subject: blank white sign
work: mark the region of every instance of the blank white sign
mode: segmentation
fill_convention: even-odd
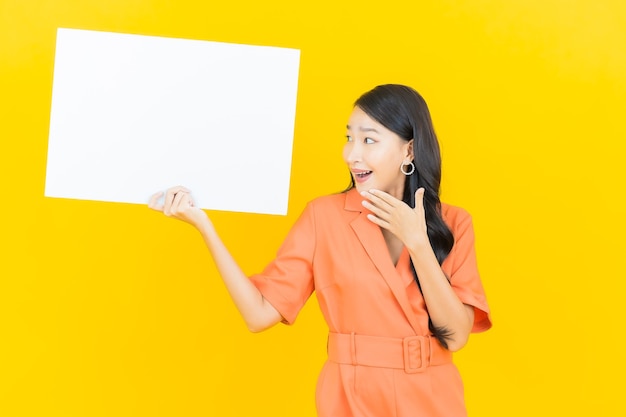
[[[54,73],[45,193],[49,197],[146,204],[150,195],[174,185],[183,185],[191,189],[198,206],[207,209],[286,215],[287,209],[300,52],[295,49],[222,43],[58,28]]]

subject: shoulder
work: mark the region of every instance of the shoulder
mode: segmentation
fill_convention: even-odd
[[[344,208],[346,201],[346,192],[341,193],[326,195],[318,197],[310,201],[307,205],[308,207],[313,209],[316,211],[323,211],[340,209]]]
[[[320,204],[329,204],[333,205],[339,204],[343,205],[344,201],[345,203],[347,192],[339,192],[341,193],[331,194],[325,195],[317,197],[310,201],[311,203]]]
[[[335,227],[339,222],[349,221],[352,217],[349,216],[355,214],[347,209],[347,202],[349,198],[349,193],[338,193],[318,197],[308,202],[303,212],[303,216],[310,218],[313,223],[319,228]]]
[[[472,220],[470,213],[461,207],[455,206],[442,202],[441,205],[442,218],[451,229],[452,229],[453,233],[460,228],[467,227],[467,225],[471,225]]]

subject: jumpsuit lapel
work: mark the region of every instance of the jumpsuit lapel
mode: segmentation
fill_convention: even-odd
[[[367,217],[368,212],[361,204],[362,199],[356,190],[353,189],[346,193],[346,210],[353,211],[358,211],[361,213],[351,221],[350,224],[360,242],[382,277],[390,289],[416,334],[421,334],[422,330],[412,309],[408,298],[406,285],[403,281],[401,276],[392,262],[384,240],[383,234],[379,227],[370,221]],[[402,260],[403,254],[399,262]]]

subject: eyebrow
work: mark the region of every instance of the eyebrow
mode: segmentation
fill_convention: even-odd
[[[359,129],[362,132],[371,132],[378,133],[380,132],[373,128],[363,127],[360,126]],[[351,130],[350,124],[345,127],[349,130]]]

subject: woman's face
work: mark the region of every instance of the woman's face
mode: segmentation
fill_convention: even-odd
[[[347,141],[343,150],[343,157],[350,170],[358,192],[374,189],[385,191],[398,199],[402,199],[405,181],[405,176],[400,170],[400,165],[405,161],[413,161],[412,150],[412,141],[405,140],[370,117],[361,109],[357,105],[352,112],[347,125]]]

